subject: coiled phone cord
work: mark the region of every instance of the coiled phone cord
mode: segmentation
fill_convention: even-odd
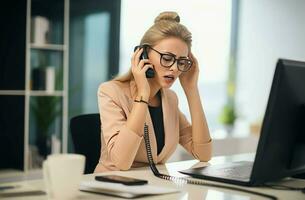
[[[190,184],[206,186],[222,188],[227,189],[235,190],[260,196],[268,198],[273,200],[277,200],[277,197],[270,195],[258,192],[240,188],[224,185],[216,184],[205,182],[202,180],[191,180],[186,178],[180,177],[176,177],[160,173],[154,163],[153,160],[150,143],[148,126],[145,122],[144,127],[144,138],[146,149],[149,165],[154,175],[159,178],[171,181],[182,184]]]

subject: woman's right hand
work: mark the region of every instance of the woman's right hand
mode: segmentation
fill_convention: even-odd
[[[142,54],[143,50],[143,48],[138,48],[134,53],[131,59],[131,65],[132,73],[134,77],[137,86],[137,90],[138,92],[137,97],[140,98],[142,97],[143,100],[148,101],[150,94],[150,87],[147,79],[145,73],[149,67],[149,61],[148,59],[144,59],[140,60],[140,55]]]

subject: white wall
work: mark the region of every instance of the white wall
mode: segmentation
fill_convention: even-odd
[[[305,61],[305,1],[299,0],[267,0],[269,1],[261,0],[250,1],[244,0],[240,2],[240,8],[238,38],[237,67],[238,67],[237,82],[237,104],[238,112],[251,121],[256,120],[263,117],[268,98],[276,62],[278,58],[285,58]]]

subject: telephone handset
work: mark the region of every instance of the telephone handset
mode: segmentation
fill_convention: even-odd
[[[143,51],[141,55],[140,56],[140,60],[143,59],[148,59],[148,49],[147,51],[148,46],[146,45],[139,45],[141,46],[136,46],[134,49],[135,52],[138,48],[143,48]],[[149,68],[145,73],[147,78],[153,78],[155,73],[153,68]]]

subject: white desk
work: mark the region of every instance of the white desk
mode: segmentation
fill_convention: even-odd
[[[109,172],[103,174],[115,174],[150,180],[148,184],[157,185],[161,185],[178,188],[182,192],[172,194],[152,196],[143,197],[143,199],[166,200],[174,199],[181,200],[194,200],[198,199],[203,200],[228,200],[226,199],[235,200],[258,200],[267,199],[258,196],[236,191],[202,186],[194,185],[176,185],[169,181],[163,180],[154,176],[148,167],[144,167],[123,172],[124,171]],[[187,169],[195,165],[198,166],[203,166],[207,163],[201,163],[195,160],[185,161],[175,162],[157,166],[161,173],[167,173],[171,175],[183,177],[178,171],[179,170]],[[305,200],[305,195],[299,191],[283,191],[266,188],[253,188],[247,187],[247,189],[257,191],[276,196],[280,199],[287,200]],[[11,189],[9,192],[25,190],[45,190],[42,178],[37,180],[31,180],[6,183],[0,183],[0,186],[5,185],[18,185],[22,187]],[[219,163],[242,160],[252,160],[254,155],[252,154],[244,154],[240,155],[221,157],[216,157],[212,159],[211,163]],[[80,191],[77,199],[90,199],[94,200],[107,199],[123,199],[120,198],[97,194],[81,192]],[[3,198],[9,200],[13,199],[32,200],[43,200],[47,199],[46,195],[42,195],[38,196],[32,196],[15,198]],[[84,175],[83,180],[93,180],[95,176],[91,174],[89,175]],[[294,184],[305,186],[305,180],[296,180]]]

